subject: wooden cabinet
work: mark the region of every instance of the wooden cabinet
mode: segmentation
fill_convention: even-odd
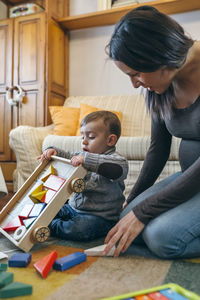
[[[62,105],[68,93],[66,74],[68,70],[68,43],[67,36],[61,28],[46,12],[30,15],[0,21],[0,116],[0,165],[2,162],[6,170],[6,165],[15,164],[15,158],[9,146],[9,133],[11,129],[19,125],[42,126],[49,124],[51,122],[48,107],[50,105]],[[6,88],[16,87],[20,86],[25,93],[22,104],[16,105],[10,105],[6,99]],[[13,98],[17,92],[14,90]]]
[[[120,19],[122,17],[127,13],[133,9],[140,6],[145,5],[151,5],[155,7],[162,12],[168,14],[172,14],[191,11],[200,9],[200,1],[198,0],[152,0],[152,2],[148,2],[136,3],[119,7],[115,7],[110,9],[84,14],[72,16],[60,17],[57,21],[65,28],[69,30],[73,30],[92,27],[110,25],[117,23]]]

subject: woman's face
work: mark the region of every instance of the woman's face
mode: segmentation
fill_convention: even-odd
[[[153,72],[147,72],[145,73],[136,71],[130,68],[122,62],[118,61],[114,61],[114,62],[119,69],[130,77],[130,79],[134,88],[138,88],[142,86],[142,87],[146,88],[151,91],[155,91],[157,94],[161,94],[165,92],[171,83],[173,78],[175,74],[175,70],[168,69],[167,67],[163,67],[163,68]]]

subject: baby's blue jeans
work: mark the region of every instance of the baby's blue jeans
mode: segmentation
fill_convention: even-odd
[[[117,222],[109,221],[101,217],[90,214],[80,213],[74,210],[70,205],[66,203],[61,209],[54,219],[52,221],[49,226],[52,236],[58,237],[62,239],[70,240],[83,241],[87,241],[91,240],[105,236],[108,232]]]
[[[200,193],[198,193],[187,201],[168,211],[163,213],[159,216],[149,222],[145,227],[142,233],[133,242],[126,253],[129,254],[136,254],[137,250],[134,249],[135,245],[146,245],[146,251],[144,248],[144,256],[155,256],[166,259],[177,258],[181,258],[200,257]],[[159,191],[179,176],[180,176],[181,172],[179,172],[155,184],[138,196],[125,208],[120,217],[121,218],[133,209],[132,208],[149,196]]]

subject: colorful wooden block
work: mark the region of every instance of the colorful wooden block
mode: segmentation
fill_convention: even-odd
[[[106,244],[104,244],[99,246],[98,246],[84,250],[84,253],[88,256],[103,256],[103,252],[106,246]],[[113,256],[116,248],[114,245],[112,248],[106,256]]]
[[[0,263],[0,271],[6,271],[8,266],[6,263]]]
[[[47,204],[49,203],[56,193],[57,192],[49,189],[48,189],[46,193],[41,200],[43,202]]]
[[[22,210],[19,215],[19,217],[23,219],[27,219],[28,218],[31,211],[34,205],[35,204],[26,204]]]
[[[135,300],[152,300],[152,298],[151,298],[147,295],[138,295],[140,296],[135,296]]]
[[[55,190],[53,191],[58,191],[64,183],[66,181],[65,179],[55,175],[50,175],[46,181],[45,182],[43,186],[48,189]]]
[[[54,251],[52,252],[48,255],[43,258],[39,261],[34,264],[34,266],[39,273],[40,273],[43,278],[46,278],[53,265],[57,258],[57,253],[58,252]]]
[[[185,300],[189,299],[183,296],[184,295],[178,294],[178,293],[171,289],[163,289],[165,290],[160,290],[160,293],[165,296],[168,298],[166,299],[175,300]]]
[[[30,213],[29,216],[29,218],[36,217],[38,217],[44,208],[45,208],[46,204],[47,203],[38,203],[34,204],[33,208]]]
[[[29,196],[31,200],[35,203],[36,203],[40,202],[42,198],[43,198],[47,191],[45,189],[44,191],[43,184],[41,184],[34,190],[33,190]]]
[[[27,295],[31,295],[32,293],[32,287],[31,285],[18,282],[14,282],[4,287],[0,290],[0,298],[7,298],[23,296]]]
[[[9,231],[14,231],[19,227],[22,225],[23,225],[23,223],[19,217],[20,216],[15,216],[17,217],[14,217],[12,221],[9,222],[3,229],[8,232]]]
[[[85,261],[87,257],[85,253],[79,252],[75,252],[69,255],[56,260],[53,266],[53,269],[57,270],[62,271],[66,270],[72,267]]]
[[[53,166],[51,164],[50,166],[45,173],[43,178],[41,180],[44,182],[47,180],[50,175],[56,175],[57,173],[57,172]]]
[[[163,295],[158,291],[159,292],[148,293],[150,294],[148,294],[151,299],[156,300],[169,300],[169,298],[167,298],[167,297]]]
[[[27,267],[28,263],[29,264],[31,260],[31,254],[29,253],[17,253],[15,254],[14,254],[9,258],[8,263],[9,267]]]
[[[23,225],[22,225],[16,229],[14,233],[13,238],[17,241],[19,241],[24,235],[26,231],[26,227]]]
[[[30,218],[29,218],[25,220],[23,220],[24,226],[28,229],[33,223],[37,218],[38,217],[32,217]]]
[[[3,271],[1,272],[0,273],[0,288],[2,288],[7,285],[13,282],[14,275],[13,274],[13,273]]]

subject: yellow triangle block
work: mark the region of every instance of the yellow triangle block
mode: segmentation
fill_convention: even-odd
[[[47,192],[47,190],[44,190],[44,191],[37,193],[33,193],[32,196],[34,198],[40,201],[41,201],[43,197]]]
[[[48,178],[50,175],[56,175],[56,173],[57,173],[55,168],[51,165],[50,166],[45,173],[44,177],[41,179],[44,183]]]
[[[41,201],[41,200],[46,193],[47,191],[45,190],[44,192],[43,188],[43,184],[42,184],[38,186],[29,196],[34,203],[38,202],[38,200]]]

